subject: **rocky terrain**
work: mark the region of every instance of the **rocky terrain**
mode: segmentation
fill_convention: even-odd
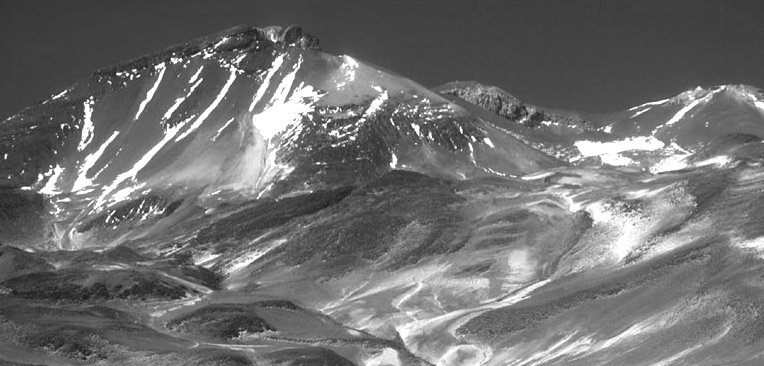
[[[0,361],[14,365],[612,365],[754,365],[764,363],[764,166],[764,93],[745,84],[701,87],[612,114],[571,113],[526,104],[500,88],[474,82],[454,82],[432,89],[348,56],[322,52],[318,40],[298,27],[239,27],[97,71],[61,92],[0,122]]]

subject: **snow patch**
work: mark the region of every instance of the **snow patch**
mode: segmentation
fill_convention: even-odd
[[[77,148],[78,151],[82,151],[84,149],[92,142],[94,135],[94,125],[92,119],[94,100],[92,96],[84,102],[84,110],[83,125],[81,133],[81,140]]]
[[[391,348],[385,348],[383,351],[371,358],[367,359],[364,363],[365,366],[400,366],[401,364],[398,352]]]
[[[411,124],[412,128],[414,129],[417,136],[421,138],[422,137],[419,125],[415,124]]]
[[[134,164],[132,168],[118,175],[109,187],[107,187],[99,198],[95,201],[95,209],[102,207],[105,203],[105,199],[124,182],[128,180],[134,180],[136,176],[154,157],[168,142],[174,138],[183,127],[187,124],[189,120],[184,121],[167,129],[164,133],[163,138],[148,151]],[[124,198],[138,188],[129,188],[127,192],[122,192],[122,196],[116,194],[111,197],[113,201],[118,201]]]
[[[634,118],[652,109],[649,107],[647,108],[643,109],[645,110],[638,111],[631,116],[630,118]]]
[[[355,80],[356,75],[356,71],[359,65],[357,61],[351,57],[346,55],[342,55],[343,62],[340,69],[343,74],[344,78],[342,81],[337,83],[337,88],[343,88],[347,83]]]
[[[542,179],[555,174],[557,172],[551,171],[547,172],[535,173],[534,174],[526,175],[521,177],[522,180],[527,180],[525,181]]]
[[[259,113],[252,115],[252,124],[259,132],[263,139],[269,140],[278,134],[286,130],[289,126],[299,123],[304,115],[313,110],[315,102],[323,95],[311,86],[300,83],[289,97],[276,98],[277,102]]]
[[[392,169],[396,169],[398,162],[397,156],[394,154],[396,153],[392,153],[391,158],[390,166]]]
[[[629,111],[631,111],[642,108],[642,107],[658,105],[663,104],[669,101],[671,99],[664,99],[662,100],[644,103],[640,105],[630,108]]]
[[[681,109],[669,120],[664,125],[669,126],[675,123],[685,116],[685,114],[697,106],[704,99],[697,99],[685,106]]]
[[[268,245],[260,249],[247,253],[242,254],[237,257],[227,265],[225,271],[227,275],[237,272],[245,268],[275,248],[286,242],[286,239],[279,239]]]
[[[232,117],[220,128],[212,138],[212,141],[216,141],[220,136],[225,129],[232,123],[234,122],[235,118],[236,117]]]
[[[375,114],[387,100],[388,99],[388,95],[387,91],[384,91],[379,97],[373,100],[370,104],[368,108],[365,112],[362,118],[366,118],[371,116]]]
[[[55,195],[61,192],[57,186],[60,176],[64,170],[60,165],[55,165],[57,166],[45,174],[45,176],[50,176],[50,177],[43,188],[39,190],[39,193],[47,195]]]
[[[171,118],[174,113],[179,107],[195,90],[199,86],[203,80],[203,78],[195,82],[185,96],[176,99],[174,104],[166,111],[162,118],[163,120],[167,120]]]
[[[280,68],[283,63],[285,55],[281,54],[274,60],[265,78],[260,86],[257,91],[250,105],[249,110],[251,112],[253,111],[256,105],[262,98],[270,85],[270,80],[274,75]]]
[[[575,143],[576,147],[582,155],[587,157],[592,156],[600,156],[610,154],[616,154],[627,151],[636,150],[653,151],[664,147],[666,144],[655,138],[651,136],[647,137],[634,137],[621,140],[606,142],[602,142],[582,140]]]
[[[226,95],[229,89],[235,80],[237,75],[235,69],[231,68],[230,72],[229,77],[225,84],[212,103],[208,107],[194,122],[186,131],[175,139],[176,143],[189,135],[199,128],[202,124],[216,108]]]
[[[222,45],[229,40],[229,37],[225,36],[219,41],[213,45],[213,48],[217,48]]]
[[[694,166],[698,167],[702,166],[706,166],[713,165],[717,167],[723,167],[729,165],[733,160],[729,156],[721,155],[695,163]]]
[[[202,65],[195,73],[191,78],[189,81],[189,84],[194,84],[199,77],[204,67],[204,65]]]
[[[65,90],[57,94],[52,96],[50,99],[52,100],[56,100],[62,97],[67,94],[68,90],[68,89]]]
[[[159,69],[159,73],[155,82],[152,87],[148,91],[144,100],[140,103],[139,108],[134,118],[134,121],[138,119],[144,110],[147,104],[152,100],[155,93],[158,88],[166,70],[166,66],[164,62],[159,64],[154,68]]]
[[[112,143],[119,133],[119,131],[114,131],[114,133],[101,145],[97,151],[87,156],[79,169],[78,176],[72,188],[72,191],[78,191],[88,186],[92,185],[92,180],[87,177],[87,173],[98,161],[108,146]]]

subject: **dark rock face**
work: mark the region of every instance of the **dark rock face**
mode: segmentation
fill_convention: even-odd
[[[574,116],[568,116],[558,113],[543,110],[538,107],[524,103],[508,92],[494,86],[486,85],[476,82],[452,82],[436,88],[439,93],[456,97],[478,106],[494,114],[513,122],[521,124],[531,129],[540,127],[543,121],[553,121],[576,127],[589,129],[593,128],[592,123]]]
[[[285,44],[292,45],[298,45],[303,48],[319,49],[319,39],[309,34],[300,27],[292,25],[283,30],[279,36],[279,40]]]
[[[167,327],[175,331],[185,333],[194,333],[217,339],[231,339],[238,338],[247,333],[252,334],[277,331],[278,330],[256,314],[257,304],[246,305],[224,304],[222,305],[210,305],[174,319],[167,323]]]
[[[528,108],[517,98],[505,91],[496,87],[483,85],[476,82],[470,83],[462,83],[456,82],[454,83],[446,84],[438,88],[441,93],[455,96],[477,105],[495,114],[515,122],[518,122],[527,118],[529,114]]]

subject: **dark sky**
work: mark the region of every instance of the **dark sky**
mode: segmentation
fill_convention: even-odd
[[[545,106],[596,112],[617,110],[646,101],[660,99],[697,85],[744,83],[764,88],[764,0],[717,1],[691,0],[589,1],[308,1],[136,0],[124,1],[90,0],[53,1],[25,0],[0,0],[0,118],[61,90],[93,70],[239,24],[264,25],[299,24],[321,39],[323,49],[333,53],[346,53],[387,68],[431,87],[453,80],[478,80],[505,88],[523,100]]]

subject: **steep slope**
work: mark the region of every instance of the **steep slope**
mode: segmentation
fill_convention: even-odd
[[[500,89],[469,83],[450,83],[441,96],[411,81],[348,57],[320,52],[317,40],[299,29],[241,27],[97,72],[60,94],[1,122],[0,243],[0,278],[0,363],[22,364],[281,365],[460,365],[761,364],[764,359],[762,316],[764,146],[751,119],[758,118],[760,97],[747,87],[723,87],[606,116],[572,115],[526,105]],[[694,128],[705,116],[715,116],[705,131]],[[539,123],[527,123],[531,115],[541,115]]]
[[[656,172],[682,168],[695,164],[724,164],[730,161],[724,154],[709,157],[708,150],[704,153],[705,159],[699,159],[695,154],[703,150],[710,144],[720,139],[730,142],[736,139],[727,136],[746,135],[760,137],[764,132],[764,95],[758,88],[742,85],[723,85],[706,89],[699,87],[681,93],[671,99],[645,103],[631,108],[627,111],[598,117],[603,130],[618,137],[607,141],[587,140],[575,144],[584,156],[598,156],[617,165],[638,165]]]
[[[259,29],[242,27],[97,72],[63,92],[2,122],[0,153],[3,159],[0,183],[5,187],[36,192],[48,198],[52,208],[50,244],[66,248],[111,245],[122,241],[127,233],[117,230],[108,237],[88,234],[95,221],[114,226],[131,220],[130,236],[136,236],[135,226],[163,219],[192,206],[213,210],[217,202],[268,197],[363,183],[397,168],[457,178],[522,174],[554,166],[558,163],[426,89],[402,77],[384,72],[348,57],[329,55],[317,49],[317,40],[296,27]]]
[[[717,139],[732,141],[734,135],[762,136],[764,123],[764,94],[757,88],[744,85],[724,85],[706,89],[699,87],[681,93],[670,99],[640,104],[625,111],[602,115],[546,110],[523,102],[505,91],[495,87],[474,82],[452,82],[435,89],[442,94],[453,97],[491,113],[485,118],[504,128],[519,139],[549,154],[576,165],[602,164],[631,167],[658,172],[683,168],[693,164],[712,163],[723,163],[728,160],[724,155],[708,156],[708,149],[702,154],[707,159],[700,159],[695,154]]]

